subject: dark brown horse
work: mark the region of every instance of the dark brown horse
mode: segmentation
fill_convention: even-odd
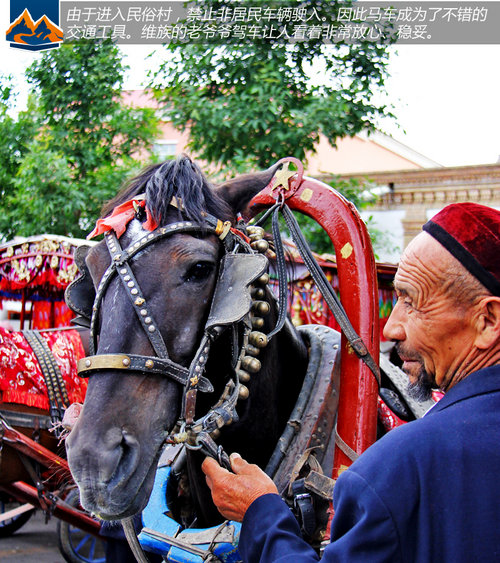
[[[149,497],[161,448],[180,416],[183,402],[183,385],[163,375],[114,368],[108,363],[105,368],[92,371],[82,414],[66,443],[71,471],[80,489],[83,507],[104,519],[121,519],[142,511]],[[188,368],[197,352],[209,315],[225,246],[208,226],[205,230],[175,232],[137,251],[128,262],[147,307],[146,315],[152,314],[173,363]],[[147,214],[136,206],[136,215],[125,226],[118,243],[121,249],[131,249],[148,234],[147,225],[154,221],[161,228],[188,221],[203,228],[209,216],[236,224],[237,214],[245,208],[252,197],[268,184],[276,168],[260,173],[245,175],[218,186],[209,185],[199,168],[186,157],[182,158],[150,168],[138,177],[105,208],[104,215],[108,215],[121,204],[144,192]],[[237,402],[238,420],[222,428],[218,441],[228,453],[237,451],[253,462],[265,466],[284,428],[302,385],[308,361],[306,344],[289,321],[259,354],[261,369],[246,383],[250,396]],[[157,354],[147,334],[147,329],[127,294],[126,279],[104,273],[109,270],[112,252],[103,241],[88,252],[85,262],[98,294],[103,287],[98,309],[94,314],[96,355],[121,355],[155,358]],[[234,334],[228,329],[212,343],[204,374],[214,387],[213,393],[198,393],[195,416],[202,416],[220,397],[234,367]],[[217,517],[199,468],[203,455],[189,451],[188,462],[191,483],[198,499],[199,525],[212,523]],[[259,330],[267,334],[275,327],[278,306],[268,290],[262,300],[268,302],[270,311]]]

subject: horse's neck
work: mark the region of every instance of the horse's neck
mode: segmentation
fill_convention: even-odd
[[[300,391],[307,367],[307,350],[302,340],[288,320],[282,331],[273,338],[269,344],[259,355],[262,365],[260,372],[253,375],[248,385],[250,392],[249,398],[245,401],[239,401],[237,408],[240,420],[222,429],[219,442],[227,453],[238,452],[249,461],[265,467],[280,437]],[[221,518],[213,504],[200,467],[202,459],[198,452],[191,452],[188,458],[190,482],[198,508],[197,512],[201,523],[212,524]],[[206,374],[210,377],[220,377],[220,373]],[[216,362],[220,370],[221,363]]]
[[[274,337],[266,348],[262,350],[258,357],[262,364],[261,371],[252,375],[248,386],[250,395],[248,399],[239,401],[237,409],[240,420],[221,430],[220,442],[229,453],[237,451],[250,461],[264,467],[268,460],[284,428],[301,388],[307,365],[307,351],[301,339],[289,320],[280,333]]]

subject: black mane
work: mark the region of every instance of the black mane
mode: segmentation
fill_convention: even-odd
[[[107,217],[115,207],[141,193],[146,193],[146,204],[154,220],[159,224],[166,215],[168,207],[173,196],[181,200],[183,217],[198,223],[204,223],[204,214],[208,213],[222,220],[229,220],[233,219],[233,213],[225,201],[220,198],[212,188],[200,168],[187,155],[181,155],[175,159],[147,167],[127,184],[124,189],[103,208],[102,215]]]

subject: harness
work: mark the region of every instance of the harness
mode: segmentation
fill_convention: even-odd
[[[101,370],[118,369],[139,373],[154,373],[166,376],[183,385],[184,389],[181,417],[167,443],[181,444],[190,449],[199,449],[218,460],[220,464],[230,469],[229,458],[212,439],[219,429],[237,418],[236,407],[237,400],[248,398],[248,390],[244,384],[261,368],[257,353],[284,325],[286,314],[286,272],[282,247],[277,224],[278,213],[282,212],[299,249],[317,284],[325,287],[328,305],[340,316],[340,323],[350,342],[353,350],[370,368],[378,380],[378,368],[358,335],[354,332],[344,311],[327,281],[315,274],[319,269],[305,243],[297,234],[299,230],[281,196],[275,206],[268,211],[273,213],[273,229],[277,254],[278,277],[280,282],[278,321],[273,331],[267,336],[259,331],[265,323],[261,317],[269,312],[269,303],[261,300],[265,295],[263,288],[268,282],[266,252],[269,244],[263,240],[264,230],[260,227],[247,227],[250,237],[250,243],[228,223],[224,223],[207,214],[204,227],[186,220],[156,229],[123,250],[114,231],[108,231],[104,237],[111,256],[111,263],[100,282],[91,311],[85,308],[77,296],[84,288],[85,264],[81,276],[68,288],[66,298],[70,307],[90,319],[90,334],[91,355],[79,362],[79,374],[84,377]],[[150,244],[176,233],[215,234],[222,240],[225,251],[209,314],[200,344],[188,369],[174,362],[168,356],[166,346],[130,266],[130,260]],[[127,354],[113,354],[95,355],[97,339],[96,325],[103,298],[110,281],[115,275],[119,276],[142,326],[156,353],[156,357]],[[233,347],[233,370],[219,400],[204,416],[195,420],[197,391],[213,391],[212,385],[203,375],[212,343],[228,328],[232,331]],[[206,545],[202,542],[199,548],[187,547],[191,542],[180,541],[176,536],[180,526],[172,519],[168,520],[177,530],[170,530],[162,537],[145,522],[141,543],[154,550],[153,543],[160,542],[164,554],[166,541],[173,548],[196,555],[203,559],[214,556],[213,547],[219,543],[219,529],[212,529],[214,536]],[[161,515],[169,510],[165,492],[172,475],[171,471],[159,468],[156,479],[164,478],[158,486],[161,493]],[[125,521],[124,529],[138,560],[144,561],[131,522]],[[234,527],[233,539],[220,554],[224,561],[236,548],[239,529],[236,523],[225,524]],[[308,493],[297,491],[298,500],[307,500]],[[72,292],[77,302],[72,306]],[[89,300],[88,289],[85,299]]]
[[[237,419],[236,406],[237,400],[248,398],[248,388],[244,385],[250,378],[250,374],[260,370],[260,363],[255,356],[268,342],[266,335],[252,328],[263,323],[262,317],[269,309],[268,303],[252,297],[250,288],[254,283],[253,295],[262,298],[264,294],[263,287],[268,283],[268,260],[256,247],[263,249],[260,233],[251,235],[249,242],[244,235],[211,215],[206,215],[204,226],[187,220],[157,228],[123,249],[114,231],[108,230],[104,237],[112,262],[105,272],[98,287],[90,310],[89,305],[92,281],[84,260],[84,251],[77,256],[82,275],[67,288],[66,297],[69,306],[90,322],[90,355],[78,362],[78,374],[84,378],[103,370],[122,370],[133,373],[154,374],[167,377],[184,386],[184,393],[181,417],[168,441],[176,443],[185,443],[188,448],[199,449],[217,458],[228,467],[230,462],[209,436],[223,426]],[[144,249],[163,239],[179,233],[207,236],[214,233],[223,243],[224,254],[210,310],[199,346],[188,369],[171,360],[156,321],[131,267],[132,260]],[[118,276],[140,322],[157,356],[147,356],[136,354],[96,354],[98,333],[97,322],[105,293],[114,276]],[[203,375],[212,343],[228,328],[233,332],[233,371],[217,403],[202,417],[195,420],[195,412],[197,392],[212,392],[213,387],[210,381]]]

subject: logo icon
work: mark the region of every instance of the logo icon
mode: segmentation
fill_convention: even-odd
[[[34,51],[44,50],[58,47],[63,39],[63,31],[59,26],[59,0],[45,0],[43,3],[38,0],[10,0],[10,15],[11,23],[6,33],[6,40],[10,42],[10,46],[16,48]]]

